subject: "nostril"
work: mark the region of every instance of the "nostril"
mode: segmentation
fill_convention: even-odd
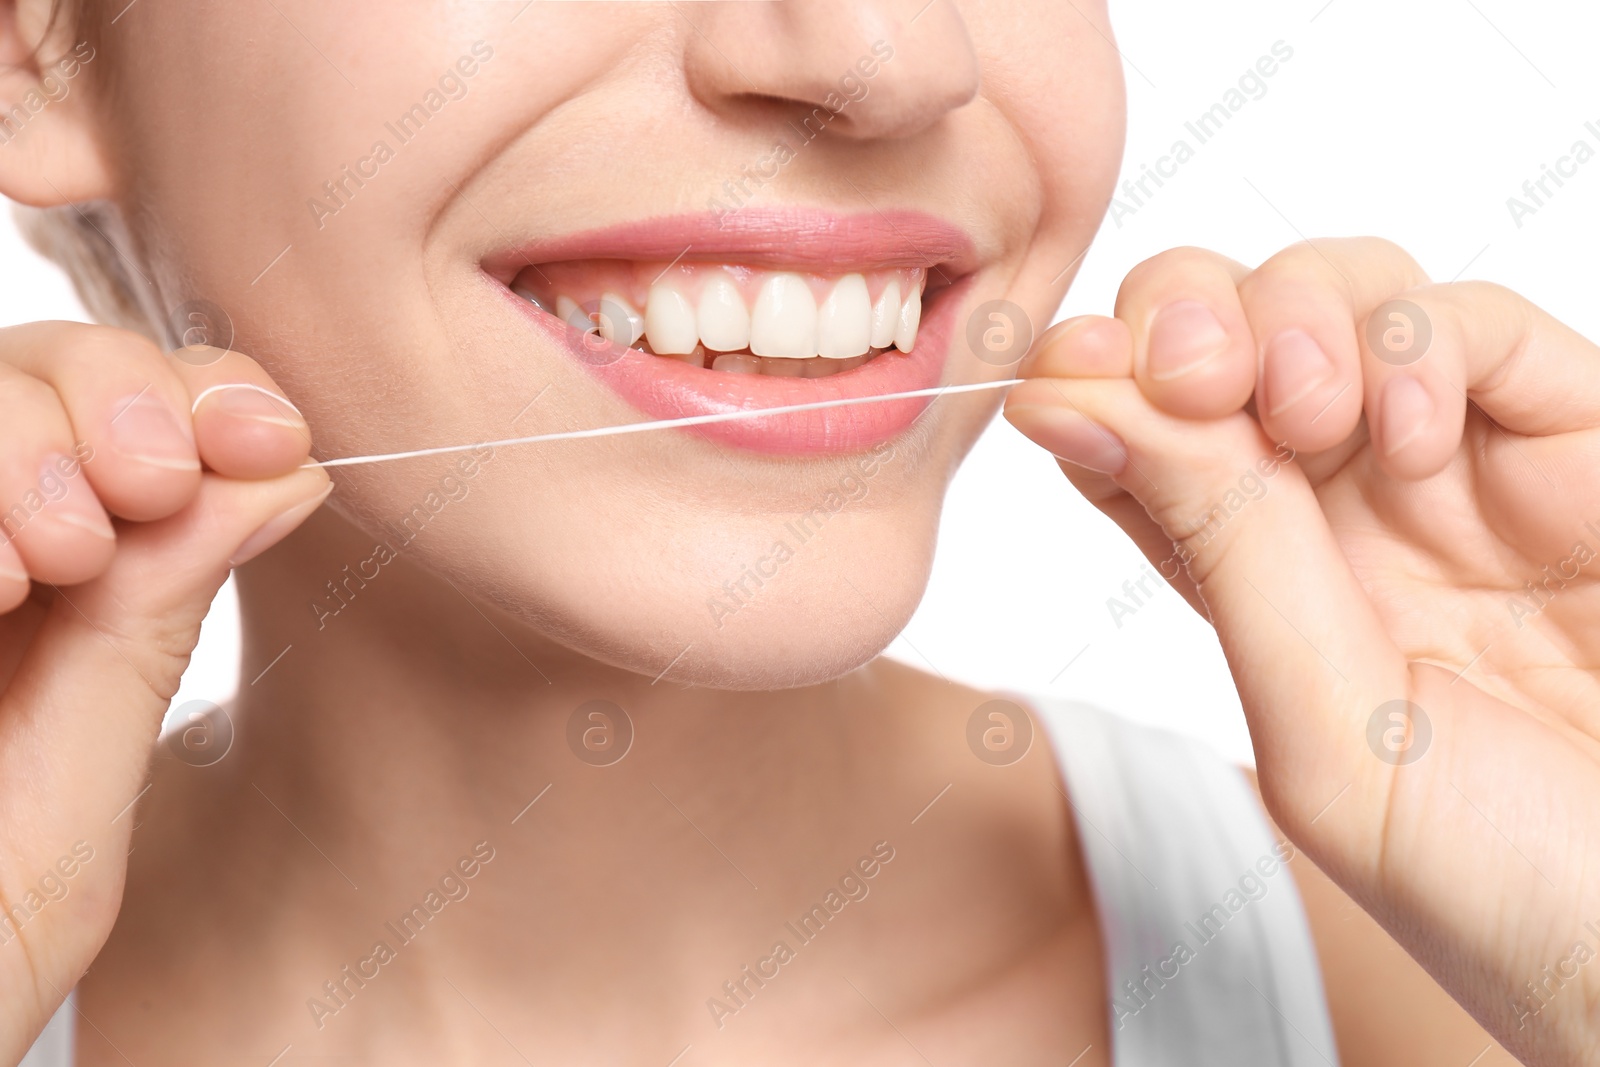
[[[779,101],[791,111],[775,131],[795,152],[824,133],[851,140],[908,138],[924,131],[977,97],[980,81],[977,51],[956,5],[935,0],[907,18],[897,0],[809,0],[805,3],[744,3],[709,5],[685,37],[685,71],[690,91],[708,109],[741,123]]]

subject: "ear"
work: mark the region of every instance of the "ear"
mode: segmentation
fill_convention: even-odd
[[[53,20],[54,0],[0,0],[0,195],[27,205],[46,207],[109,197],[114,187],[103,151],[91,88],[91,69],[98,60],[95,47],[73,35],[71,0]]]

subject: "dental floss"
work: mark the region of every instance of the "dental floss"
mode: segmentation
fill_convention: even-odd
[[[677,427],[688,427],[892,400],[942,396],[946,394],[1009,388],[1019,384],[1026,379],[1005,379],[994,381],[945,386],[863,397],[842,398],[760,409],[750,409],[571,431],[556,432],[502,440],[364,456],[346,457],[308,463],[302,466],[329,468],[358,465],[462,452],[471,450],[644,432]]]

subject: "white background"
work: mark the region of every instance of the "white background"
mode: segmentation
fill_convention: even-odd
[[[1506,201],[1582,138],[1600,152],[1600,83],[1592,52],[1600,36],[1600,11],[1594,3],[1515,0],[1237,0],[1224,4],[1174,0],[1112,3],[1129,86],[1130,129],[1124,176],[1135,177],[1181,137],[1196,144],[1183,125],[1208,109],[1280,39],[1293,49],[1258,100],[1252,100],[1136,213],[1104,226],[1061,313],[1109,312],[1121,277],[1139,261],[1174,245],[1200,245],[1253,264],[1302,237],[1377,234],[1408,247],[1435,279],[1481,278],[1512,286],[1590,337],[1600,337],[1593,240],[1600,235],[1600,158],[1581,168],[1545,206],[1516,226]],[[1000,421],[986,434],[953,486],[929,595],[890,654],[952,678],[987,687],[1053,692],[1101,703],[1129,716],[1203,736],[1232,758],[1249,761],[1249,742],[1229,675],[1210,629],[1169,589],[1116,626],[1106,604],[1144,563],[1118,532],[1072,492],[1049,459]],[[7,219],[0,222],[0,323],[84,316],[63,277],[23,247]],[[237,609],[230,585],[218,599],[175,707],[190,699],[225,700],[237,685]]]

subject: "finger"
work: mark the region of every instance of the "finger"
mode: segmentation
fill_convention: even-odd
[[[1161,254],[1137,266],[1124,281],[1117,300],[1116,315],[1130,326],[1133,340],[1134,374],[1144,392],[1158,409],[1188,418],[1215,418],[1236,411],[1250,398],[1256,382],[1256,348],[1239,299],[1236,284],[1249,273],[1243,266],[1211,252],[1182,247]]]
[[[82,582],[102,570],[114,551],[116,534],[87,477],[74,445],[72,429],[57,394],[49,385],[8,365],[0,363],[0,531],[28,573],[39,581],[61,584]]]
[[[140,793],[161,719],[182,675],[214,593],[228,573],[230,562],[285,534],[319,505],[330,485],[322,469],[308,469],[274,480],[238,481],[207,473],[191,502],[170,518],[126,527],[117,554],[103,574],[76,588],[54,591],[54,598],[0,700],[0,820],[16,842],[36,842],[37,854],[16,857],[23,870],[46,866],[76,841],[105,854],[108,877],[126,848],[133,819],[127,810]],[[104,934],[93,912],[105,906],[103,892],[76,893],[37,918],[29,930],[40,944],[74,947],[92,955],[95,945],[82,942]],[[67,989],[78,976],[64,972],[75,952],[54,951],[38,962],[50,981]]]
[[[1115,491],[1123,491],[1114,476],[1127,464],[1126,446],[1117,435],[1085,416],[1073,401],[1073,396],[1066,387],[1069,379],[1033,378],[1010,390],[1003,409],[1006,418],[1023,434],[1048,449],[1063,462],[1063,468],[1078,486],[1092,486],[1096,496],[1103,497]],[[1127,383],[1128,379],[1085,379],[1115,381]]]
[[[164,355],[148,340],[128,331],[73,323],[49,322],[29,324],[0,331],[0,344],[6,362],[54,388],[66,412],[89,483],[102,503],[113,513],[139,522],[171,515],[191,497],[198,486],[200,467],[189,419],[186,390],[169,369]]]
[[[0,614],[8,613],[23,604],[31,590],[31,581],[24,563],[14,545],[8,540],[0,538]]]
[[[1240,295],[1260,347],[1260,379],[1257,390],[1257,412],[1268,435],[1310,455],[1335,447],[1355,433],[1364,410],[1369,418],[1386,410],[1392,418],[1409,420],[1432,401],[1421,381],[1401,383],[1384,410],[1365,373],[1371,366],[1363,326],[1370,313],[1397,293],[1426,282],[1426,275],[1412,257],[1393,243],[1368,237],[1305,242],[1278,253],[1241,284]],[[1392,472],[1380,451],[1380,463]]]
[[[291,471],[306,461],[312,444],[309,427],[299,410],[283,394],[261,366],[242,353],[212,349],[187,348],[171,356],[173,368],[189,392],[196,437],[206,466],[231,478],[250,479],[273,477]]]
[[[1041,336],[1019,369],[1019,377],[1127,377],[1133,374],[1133,338],[1127,324],[1117,318],[1085,314],[1054,325]]]
[[[1101,512],[1118,525],[1162,578],[1202,617],[1208,617],[1207,609],[1184,568],[1182,557],[1164,530],[1152,520],[1140,501],[1113,483],[1114,492],[1108,492],[1100,499],[1089,498]],[[1074,469],[1074,465],[1059,460],[1062,470]]]
[[[1393,307],[1380,308],[1381,326],[1402,330],[1401,337],[1410,337],[1410,347],[1397,352],[1383,345],[1384,331],[1376,326],[1362,332],[1380,340],[1379,348],[1373,352],[1375,370],[1412,367],[1435,361],[1459,365],[1458,383],[1489,417],[1506,430],[1533,436],[1546,436],[1600,427],[1600,348],[1516,293],[1489,282],[1464,282],[1420,288],[1402,294]]]
[[[1456,456],[1462,440],[1468,399],[1465,339],[1456,332],[1457,320],[1445,316],[1436,325],[1422,304],[1433,303],[1426,290],[1413,290],[1403,299],[1383,303],[1369,315],[1370,327],[1362,330],[1364,397],[1374,454],[1383,470],[1395,478],[1414,480],[1435,475]],[[1420,327],[1432,336],[1416,334]]]
[[[1262,769],[1262,788],[1287,830],[1305,832],[1324,803],[1347,786],[1360,813],[1380,812],[1388,780],[1363,746],[1366,712],[1407,692],[1405,661],[1389,638],[1327,524],[1319,503],[1288,449],[1274,444],[1254,419],[1242,412],[1200,426],[1161,412],[1129,382],[1088,380],[1025,383],[1012,391],[1018,405],[1047,406],[1057,389],[1067,397],[1071,413],[1088,426],[1063,439],[1042,433],[1035,440],[1056,454],[1069,456],[1086,442],[1119,441],[1127,458],[1109,471],[1164,530],[1205,603],[1237,681]],[[1109,453],[1097,450],[1092,458],[1105,465]]]
[[[1052,387],[1049,404],[1016,399],[1017,388],[1007,399],[1004,414],[1023,434],[1036,437],[1052,423],[1062,433],[1084,432],[1092,436],[1090,445],[1104,448],[1105,466],[1121,462],[1120,443],[1094,429],[1072,409],[1067,394],[1050,386],[1053,377],[1093,377],[1129,379],[1132,372],[1132,336],[1122,320],[1098,316],[1084,316],[1059,323],[1044,334],[1024,367],[1024,377],[1036,378],[1041,387]],[[1058,456],[1058,466],[1077,492],[1118,525],[1196,610],[1204,610],[1173,555],[1171,543],[1138,503],[1110,474]]]
[[[24,721],[56,731],[66,742],[46,762],[60,770],[88,756],[97,736],[113,742],[142,711],[154,716],[138,728],[154,726],[176,686],[211,599],[233,565],[277,542],[320,505],[331,485],[324,470],[310,467],[279,479],[246,482],[205,475],[199,492],[183,510],[163,520],[125,527],[117,555],[102,575],[59,596],[0,700],[0,730],[11,731]],[[10,759],[10,746],[0,742],[1,758]],[[47,745],[42,736],[32,742]]]
[[[1300,243],[1272,257],[1239,285],[1240,297],[1260,351],[1260,377],[1256,392],[1257,413],[1268,435],[1304,453],[1320,452],[1343,442],[1355,431],[1363,412],[1362,354],[1356,327],[1373,306],[1395,293],[1425,281],[1425,275],[1409,256],[1389,242],[1358,239]]]
[[[331,485],[323,469],[307,468],[275,480],[237,481],[204,474],[201,489],[186,507],[166,519],[123,527],[118,553],[102,574],[61,596],[0,700],[0,716],[62,713],[75,720],[95,718],[80,711],[128,705],[145,696],[159,698],[177,685],[189,647],[188,634],[199,625],[228,570],[281,539],[320,505]]]

